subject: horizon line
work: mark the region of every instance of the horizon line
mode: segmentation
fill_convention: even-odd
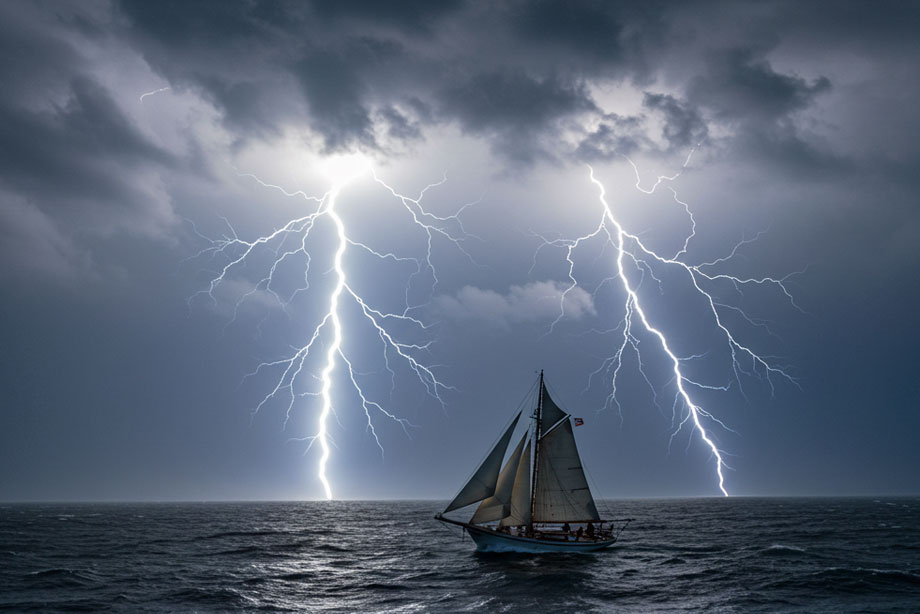
[[[405,502],[442,502],[449,501],[449,497],[440,498],[426,497],[392,498],[338,498],[330,500],[323,498],[286,498],[244,499],[222,498],[206,499],[180,498],[172,499],[165,498],[125,499],[110,498],[90,499],[20,499],[0,500],[0,506],[8,505],[49,504],[173,504],[184,503],[188,504],[253,503],[316,503],[325,504],[348,503]],[[721,500],[742,499],[820,499],[841,498],[864,499],[881,497],[896,498],[913,498],[920,497],[920,492],[910,493],[889,493],[814,494],[754,494],[725,496],[721,495],[663,495],[608,497],[597,497],[597,501],[621,501],[715,499]]]

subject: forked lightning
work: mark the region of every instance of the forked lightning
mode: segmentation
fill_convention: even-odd
[[[617,348],[591,376],[606,372],[611,380],[608,404],[620,405],[617,399],[617,383],[626,350],[632,349],[637,357],[639,373],[657,398],[658,393],[644,369],[638,340],[635,333],[637,323],[657,340],[661,350],[670,362],[676,389],[674,401],[675,427],[670,440],[689,422],[714,457],[718,487],[723,495],[729,495],[725,483],[725,453],[719,448],[707,427],[714,425],[730,430],[724,423],[693,400],[688,388],[727,390],[728,386],[706,384],[687,378],[681,362],[701,356],[681,357],[675,353],[662,324],[652,322],[638,291],[642,278],[647,274],[658,283],[663,283],[654,274],[649,262],[683,272],[706,305],[710,324],[717,328],[730,350],[733,379],[744,394],[741,377],[754,375],[764,378],[773,391],[773,376],[796,383],[787,370],[771,362],[738,340],[737,335],[723,321],[721,310],[731,310],[740,314],[748,323],[760,325],[735,306],[719,303],[709,286],[717,282],[731,283],[737,290],[752,284],[768,284],[776,287],[796,306],[786,285],[791,274],[781,278],[767,277],[744,278],[722,273],[709,273],[711,267],[725,262],[737,254],[739,247],[751,240],[741,240],[726,257],[698,264],[687,264],[684,260],[689,245],[696,232],[696,222],[688,205],[679,199],[675,190],[668,185],[675,201],[682,206],[690,222],[690,230],[673,257],[663,256],[646,245],[637,234],[629,233],[616,217],[608,201],[605,187],[589,165],[589,179],[598,190],[600,207],[597,226],[590,233],[570,239],[543,240],[538,250],[553,245],[563,249],[568,267],[569,284],[560,299],[559,312],[549,331],[565,316],[565,296],[580,284],[575,274],[574,252],[588,240],[601,236],[614,250],[614,275],[606,278],[605,282],[619,278],[624,298],[622,315],[618,329],[623,334]],[[652,194],[659,186],[677,179],[690,162],[691,151],[680,171],[672,176],[659,176],[651,189],[642,188],[638,169],[631,159],[625,158],[636,173],[636,188],[646,194]]]
[[[384,364],[395,388],[396,370],[390,359],[396,359],[422,383],[429,394],[443,407],[442,392],[452,388],[436,376],[435,366],[427,362],[430,343],[409,342],[396,332],[394,324],[406,325],[423,334],[429,326],[413,315],[423,305],[410,303],[409,289],[415,279],[427,274],[432,280],[428,296],[438,282],[437,272],[432,260],[433,241],[438,237],[446,240],[472,260],[464,245],[469,238],[459,217],[472,203],[464,204],[454,215],[438,216],[424,208],[421,201],[427,190],[442,184],[444,180],[428,186],[415,198],[403,195],[387,184],[371,169],[368,161],[360,156],[345,156],[330,161],[323,170],[332,183],[330,190],[320,198],[265,182],[253,175],[245,175],[267,188],[278,190],[287,196],[301,198],[312,206],[310,212],[287,223],[278,230],[250,241],[242,239],[231,229],[231,235],[213,240],[199,233],[210,245],[197,255],[223,256],[228,259],[203,292],[216,302],[215,290],[234,275],[245,275],[244,268],[257,247],[271,249],[275,257],[263,275],[234,305],[234,319],[243,302],[258,292],[266,293],[287,311],[297,293],[312,291],[309,284],[311,255],[306,244],[318,227],[316,222],[325,217],[332,223],[334,249],[331,272],[335,281],[328,293],[328,306],[305,344],[283,359],[261,363],[248,377],[268,368],[280,371],[274,386],[254,409],[254,415],[280,394],[287,399],[285,425],[299,399],[308,396],[320,398],[320,406],[315,434],[302,439],[319,443],[321,454],[318,465],[318,476],[327,499],[333,499],[332,486],[326,473],[331,451],[328,424],[334,401],[333,373],[342,364],[366,416],[368,429],[383,454],[383,448],[374,426],[372,410],[399,423],[405,429],[412,424],[371,399],[360,383],[360,376],[343,350],[346,328],[341,315],[343,301],[352,301],[370,324],[381,346]],[[337,208],[339,196],[348,183],[368,174],[406,209],[414,226],[424,234],[426,249],[422,256],[405,256],[382,252],[349,237],[346,225]],[[373,307],[349,282],[345,257],[349,248],[357,249],[383,261],[411,262],[416,266],[406,281],[405,305],[401,312],[390,312]],[[300,255],[304,263],[303,285],[285,298],[276,289],[276,276],[283,261]],[[319,342],[325,345],[324,363],[318,375],[307,370],[304,364]],[[319,389],[310,384],[319,381]]]

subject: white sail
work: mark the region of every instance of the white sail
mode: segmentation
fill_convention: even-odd
[[[513,526],[526,525],[530,523],[530,486],[531,444],[528,440],[518,463],[511,495],[509,507],[509,514],[500,521],[500,526]]]
[[[520,459],[527,436],[526,432],[506,463],[499,476],[494,495],[483,500],[480,504],[470,522],[477,524],[500,520],[510,514],[510,502]]]
[[[542,388],[542,407],[541,416],[543,432],[548,432],[555,424],[568,415],[560,409],[550,396],[545,386]]]
[[[599,516],[585,476],[577,449],[570,420],[567,417],[559,426],[548,433],[540,440],[539,463],[534,499],[534,522],[597,521]],[[548,395],[543,399],[545,404]]]
[[[505,454],[512,433],[520,417],[519,412],[498,442],[467,483],[445,509],[445,513],[482,500],[493,495],[495,491],[502,460]]]

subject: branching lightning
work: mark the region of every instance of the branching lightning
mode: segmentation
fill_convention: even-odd
[[[465,242],[476,237],[467,232],[460,217],[475,202],[464,204],[452,215],[436,216],[421,204],[426,192],[441,185],[444,180],[428,185],[415,198],[405,196],[382,180],[364,159],[351,159],[332,164],[324,170],[332,185],[322,197],[268,183],[252,174],[239,174],[260,186],[306,202],[309,210],[274,231],[251,240],[242,239],[225,219],[230,233],[215,239],[194,230],[208,244],[197,256],[223,261],[205,288],[198,293],[218,303],[217,290],[229,280],[248,279],[245,269],[263,272],[233,304],[232,324],[246,301],[258,294],[269,298],[289,315],[293,315],[295,298],[303,292],[320,292],[311,288],[312,237],[330,228],[332,267],[319,276],[330,275],[332,283],[323,298],[326,307],[303,344],[281,359],[260,363],[248,378],[268,369],[278,374],[271,389],[253,409],[253,415],[279,397],[286,400],[285,427],[303,397],[316,397],[318,405],[315,433],[300,439],[320,446],[317,476],[328,500],[334,495],[327,473],[332,441],[328,428],[329,416],[335,416],[335,400],[344,394],[335,388],[335,371],[342,368],[365,415],[368,431],[383,454],[374,419],[375,414],[396,422],[407,432],[412,425],[369,394],[345,349],[348,325],[341,316],[344,304],[355,306],[381,349],[382,362],[395,390],[398,367],[410,371],[434,400],[444,407],[443,391],[452,389],[437,376],[437,365],[430,364],[430,342],[414,341],[430,327],[414,314],[428,303],[411,301],[410,290],[417,281],[427,279],[429,299],[439,281],[432,257],[436,240],[448,243],[473,262]],[[643,187],[638,167],[624,156],[635,173],[637,190],[650,195],[664,185],[689,221],[689,229],[671,255],[660,254],[622,224],[608,201],[606,188],[589,166],[588,178],[598,191],[599,214],[593,230],[575,238],[543,239],[535,255],[548,246],[563,250],[569,280],[559,299],[559,312],[547,331],[551,333],[565,316],[566,298],[580,284],[576,271],[576,252],[593,238],[603,241],[602,259],[610,249],[614,268],[594,289],[593,296],[605,285],[619,283],[624,298],[619,325],[600,334],[620,334],[613,351],[589,377],[588,387],[598,375],[608,378],[610,388],[606,406],[615,406],[623,419],[616,386],[629,351],[636,356],[639,374],[652,391],[654,403],[660,407],[660,389],[655,386],[642,358],[651,348],[641,346],[640,331],[650,336],[669,364],[674,388],[671,441],[688,425],[712,454],[719,490],[727,496],[725,454],[711,430],[731,428],[694,400],[693,389],[725,391],[735,384],[744,396],[743,377],[759,377],[774,391],[774,377],[796,383],[788,371],[741,340],[723,318],[727,312],[740,316],[746,323],[772,333],[765,322],[748,316],[740,307],[717,299],[716,286],[730,284],[738,294],[750,285],[773,285],[798,309],[786,283],[790,277],[743,277],[714,271],[737,256],[742,247],[760,237],[743,238],[723,257],[693,264],[686,260],[698,226],[690,206],[680,199],[672,185],[691,161],[692,150],[680,170],[671,176],[659,176],[650,188]],[[676,352],[663,323],[655,322],[639,289],[647,278],[662,288],[664,280],[655,273],[657,269],[681,272],[706,307],[706,316],[724,340],[731,358],[731,380],[728,384],[697,381],[687,375],[684,364],[706,354],[682,356]],[[379,250],[350,236],[346,222],[338,211],[339,195],[353,180],[368,175],[407,211],[413,228],[422,233],[426,245],[421,255],[408,255]],[[347,255],[354,250],[395,266],[409,265],[403,306],[395,311],[377,308],[349,282]],[[283,264],[298,257],[303,264],[302,284],[286,294],[276,278]],[[255,255],[267,251],[272,255],[269,265],[257,265]],[[320,355],[320,367],[307,363]]]
[[[333,186],[320,198],[265,182],[252,174],[240,174],[263,187],[281,191],[285,196],[302,199],[312,207],[306,214],[289,221],[277,230],[249,241],[240,238],[229,224],[230,234],[214,240],[195,230],[209,245],[196,255],[225,260],[205,289],[198,293],[217,303],[216,289],[236,275],[245,276],[244,268],[258,250],[269,249],[273,259],[260,279],[234,303],[232,322],[236,318],[243,302],[260,292],[270,297],[287,313],[291,313],[293,299],[300,293],[310,291],[312,257],[308,242],[320,226],[318,222],[325,217],[331,223],[334,248],[330,272],[335,281],[328,293],[328,306],[312,330],[307,342],[282,359],[260,363],[248,378],[268,369],[280,372],[274,385],[253,410],[254,416],[268,403],[280,395],[286,399],[285,427],[300,398],[318,397],[320,403],[315,434],[301,439],[319,445],[321,454],[316,472],[327,499],[333,499],[332,486],[327,475],[332,443],[328,428],[329,417],[335,413],[334,397],[341,395],[334,390],[334,371],[344,366],[350,384],[365,414],[368,430],[383,455],[383,447],[374,425],[374,412],[396,422],[408,433],[409,421],[386,409],[382,403],[372,399],[361,384],[361,374],[356,371],[343,346],[346,330],[342,315],[343,303],[350,301],[356,306],[380,344],[383,362],[395,389],[397,360],[423,385],[428,394],[444,407],[443,392],[454,389],[436,376],[437,365],[430,364],[429,343],[408,342],[397,330],[401,325],[424,334],[430,327],[413,314],[425,303],[411,303],[409,289],[419,276],[430,275],[429,298],[438,282],[437,272],[432,259],[434,240],[440,236],[472,260],[464,244],[474,236],[466,232],[460,216],[472,203],[463,204],[453,215],[439,216],[422,207],[422,199],[427,191],[444,183],[445,179],[427,186],[416,198],[405,196],[383,181],[362,156],[344,156],[327,162],[323,170]],[[424,234],[426,249],[422,256],[406,256],[380,251],[350,237],[346,225],[337,208],[339,194],[350,182],[368,174],[409,213],[413,226]],[[405,305],[399,312],[392,312],[376,308],[349,283],[346,256],[350,247],[381,260],[415,265],[406,282]],[[282,262],[299,257],[303,263],[303,284],[288,296],[281,296],[276,279]],[[326,345],[322,367],[312,372],[307,363],[319,344]]]
[[[739,248],[757,238],[741,240],[727,256],[698,264],[688,264],[684,259],[691,241],[696,233],[696,221],[688,204],[679,199],[676,191],[669,184],[677,179],[690,163],[692,150],[680,170],[672,176],[658,176],[652,188],[642,188],[639,170],[631,159],[622,156],[635,170],[637,190],[650,195],[664,184],[688,217],[690,229],[674,256],[663,256],[646,245],[637,234],[629,233],[616,217],[608,201],[605,187],[589,165],[589,179],[598,190],[600,207],[598,224],[590,233],[570,239],[548,239],[539,235],[542,242],[537,251],[549,246],[562,248],[568,268],[568,284],[560,299],[558,316],[550,326],[550,332],[565,315],[565,298],[579,283],[575,273],[575,251],[587,241],[599,237],[614,250],[615,274],[603,280],[596,289],[619,278],[624,297],[623,314],[618,327],[607,332],[619,331],[621,335],[617,348],[589,378],[588,387],[596,376],[603,373],[609,377],[610,389],[607,404],[616,406],[623,418],[617,395],[617,385],[626,352],[631,349],[637,358],[639,374],[652,390],[654,401],[658,404],[658,392],[646,372],[636,331],[638,325],[657,340],[658,345],[670,363],[676,390],[672,407],[673,412],[671,441],[689,423],[709,450],[714,459],[719,491],[728,496],[725,481],[725,452],[720,449],[710,431],[713,425],[731,431],[722,421],[694,401],[688,389],[728,390],[730,385],[713,385],[689,379],[682,367],[683,363],[702,355],[682,357],[675,353],[661,324],[653,323],[638,291],[646,274],[661,287],[662,280],[655,276],[653,264],[683,272],[707,308],[708,316],[727,344],[731,358],[732,379],[743,395],[742,376],[760,376],[774,390],[773,378],[777,377],[796,383],[787,369],[775,364],[741,341],[721,317],[725,309],[737,313],[751,325],[766,328],[765,324],[746,315],[739,307],[719,302],[712,287],[718,283],[732,284],[739,293],[748,285],[771,285],[779,289],[794,307],[798,308],[786,284],[792,274],[782,277],[743,277],[711,272],[712,268],[729,260],[738,253]]]

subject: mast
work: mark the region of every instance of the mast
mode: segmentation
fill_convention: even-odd
[[[540,444],[540,439],[542,427],[542,409],[543,399],[544,373],[541,368],[538,390],[538,400],[535,417],[536,421],[534,440],[534,448],[532,477],[530,507],[530,521],[529,525],[530,533],[533,533],[533,521],[535,509],[535,500],[537,479]]]

